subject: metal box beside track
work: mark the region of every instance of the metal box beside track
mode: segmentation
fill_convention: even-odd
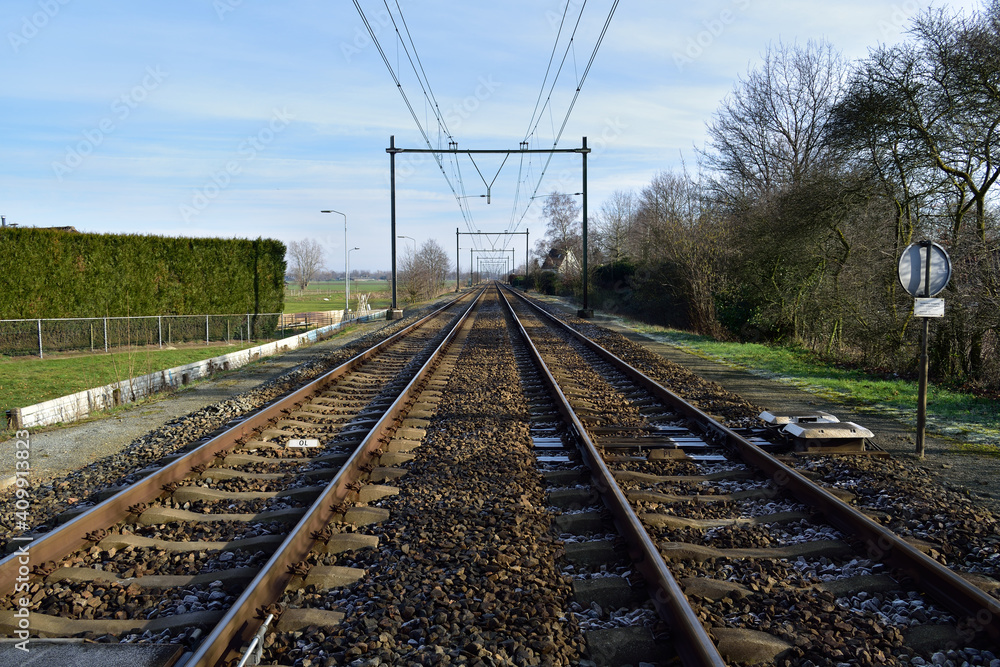
[[[836,416],[822,411],[809,412],[796,415],[780,414],[764,411],[759,416],[776,438],[784,441],[793,446],[796,452],[805,453],[853,453],[866,451],[867,439],[875,437],[871,431],[852,422],[840,422]]]
[[[781,430],[793,443],[797,452],[821,453],[826,452],[861,452],[865,451],[866,440],[874,435],[871,431],[852,422],[809,422],[805,423],[789,423]]]
[[[790,415],[774,414],[769,411],[765,411],[760,414],[758,418],[765,422],[768,426],[781,426],[792,423],[838,423],[839,419],[835,416],[829,413],[822,411],[818,411],[797,415]]]

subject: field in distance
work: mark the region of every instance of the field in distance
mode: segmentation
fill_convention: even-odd
[[[284,313],[314,312],[344,309],[345,283],[342,279],[338,281],[322,281],[310,283],[303,291],[292,285],[286,285],[285,294]],[[386,280],[351,280],[351,308],[357,308],[356,295],[366,293],[372,295],[369,302],[373,310],[388,308],[391,302],[391,283]]]

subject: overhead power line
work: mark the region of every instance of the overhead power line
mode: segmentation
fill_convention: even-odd
[[[558,131],[555,136],[552,146],[556,147],[566,127],[581,92],[584,83],[595,60],[598,52],[612,20],[620,0],[614,0],[597,39],[586,66],[576,85],[574,93]],[[529,199],[524,211],[512,229],[516,230],[523,221],[540,188],[553,155],[551,152],[547,157],[536,184]],[[582,6],[572,35],[564,53],[563,58],[545,104],[549,105],[554,87],[570,49],[582,16],[583,10]],[[536,132],[539,117],[526,140]],[[515,207],[517,197],[515,195]]]
[[[358,0],[352,1],[395,84],[428,149],[433,149],[430,139],[410,101],[397,74],[387,56]],[[394,26],[398,38],[416,75],[425,98],[432,107],[440,128],[444,130],[450,140],[454,141],[451,135],[430,89],[429,82],[425,86],[426,79],[422,79],[416,63],[407,48],[395,19],[387,3],[383,0]],[[447,173],[439,155],[435,153],[433,157],[457,201],[466,224],[470,231],[475,227],[471,218],[471,211],[467,208]],[[459,169],[456,171],[460,190],[464,191]],[[405,24],[400,10],[400,22]],[[423,71],[422,63],[419,70]]]
[[[573,55],[574,74],[576,70],[575,40],[588,1],[583,0],[554,75],[552,69],[567,22],[571,3],[566,3],[546,69],[521,147],[526,150],[537,138],[538,127],[547,110],[552,121],[553,149],[557,147],[577,102],[584,83],[594,62],[620,0],[614,0],[586,65],[575,84],[575,90],[558,130],[553,119],[552,98],[569,56]],[[435,151],[427,131],[406,94],[399,74],[393,66],[358,0],[353,0],[355,6],[427,147],[432,154],[458,205],[469,230],[474,230],[471,212],[464,200],[468,198],[457,152],[452,152],[450,158],[454,181],[445,168],[440,153]],[[438,144],[443,133],[449,140],[449,148],[457,147],[457,143],[448,126],[434,93],[398,0],[394,0],[396,14],[391,10],[387,0],[382,1],[391,20],[398,39],[425,99],[425,110],[430,109],[438,126]],[[531,195],[520,218],[514,223],[521,198],[522,184],[532,179],[533,165],[530,157],[526,167],[523,153],[520,157],[511,221],[507,231],[514,232],[524,219],[543,182],[553,154],[549,153],[539,173]],[[489,184],[473,159],[473,164],[487,189],[487,199],[503,165]]]

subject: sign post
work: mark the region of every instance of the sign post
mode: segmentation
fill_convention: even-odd
[[[950,280],[952,269],[950,259],[943,247],[930,241],[923,241],[909,245],[903,252],[898,263],[898,275],[900,283],[906,292],[915,298],[914,307],[914,315],[923,319],[922,337],[919,376],[917,429],[915,454],[920,458],[924,458],[926,421],[927,393],[929,366],[929,321],[931,317],[944,317],[944,300],[932,298],[943,290]]]

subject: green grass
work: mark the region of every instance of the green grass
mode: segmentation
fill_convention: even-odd
[[[860,371],[831,366],[806,349],[750,344],[726,343],[702,336],[646,325],[636,325],[637,329],[648,336],[686,350],[704,358],[740,368],[761,376],[791,384],[821,396],[870,412],[889,415],[909,423],[915,423],[918,389],[917,382],[903,379],[887,379]],[[1000,421],[996,401],[937,387],[931,384],[928,389],[928,429],[943,435],[959,438],[968,443],[996,447],[1000,442]]]
[[[325,281],[310,283],[300,296],[298,289],[290,285],[286,289],[284,313],[294,313],[339,310],[344,308],[345,285],[344,281]],[[352,307],[356,307],[356,295],[360,293],[369,293],[374,296],[370,304],[373,309],[387,308],[391,300],[389,292],[391,288],[389,281],[371,280],[351,280]]]
[[[145,349],[129,352],[34,359],[0,357],[0,410],[22,407],[129,378],[233,352],[249,346],[233,345],[217,346],[194,346],[171,350]]]

